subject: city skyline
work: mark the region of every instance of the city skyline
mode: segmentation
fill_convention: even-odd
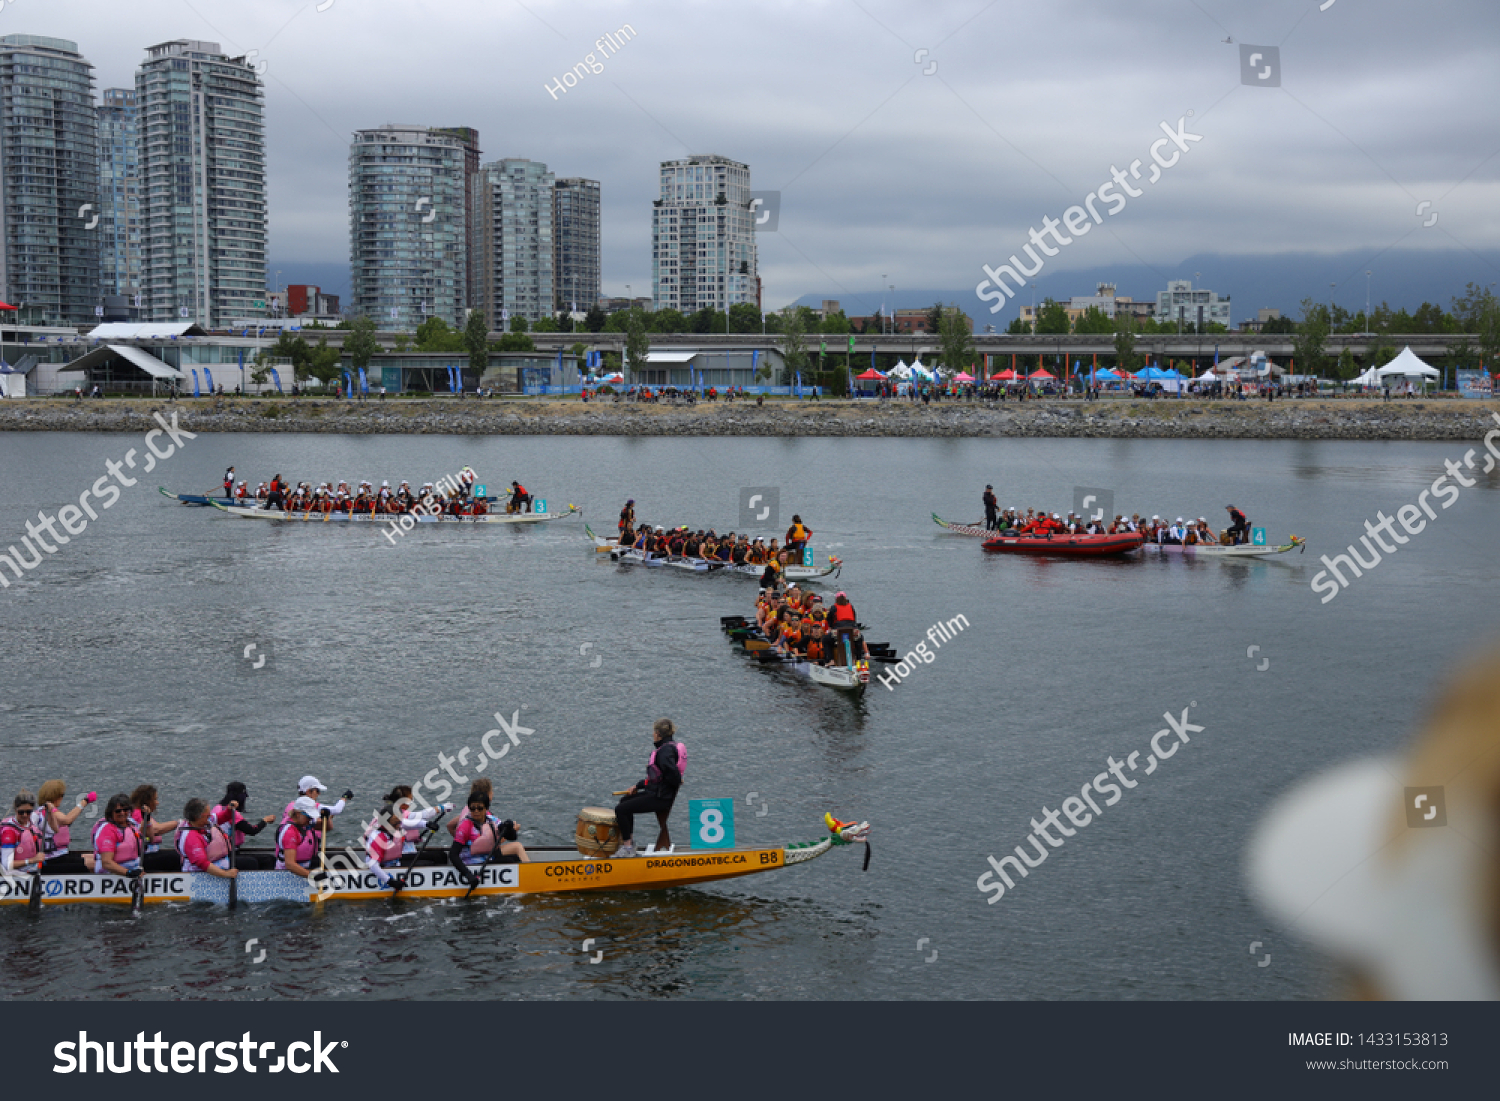
[[[1081,201],[1112,169],[1144,157],[1161,124],[1185,117],[1203,140],[1119,216],[1051,262],[1045,278],[1054,298],[1087,291],[1097,269],[1147,267],[1154,285],[1193,275],[1181,265],[1200,252],[1243,258],[1349,255],[1333,292],[1362,301],[1366,270],[1391,248],[1446,256],[1460,284],[1495,280],[1497,171],[1484,104],[1497,79],[1484,56],[1500,18],[1491,6],[1458,2],[1407,28],[1394,2],[1319,7],[1275,1],[1252,10],[1150,4],[1127,13],[1105,4],[1082,4],[1061,39],[1055,17],[1032,10],[939,3],[911,11],[890,2],[852,13],[756,7],[735,30],[730,51],[697,49],[717,35],[714,13],[684,5],[629,17],[636,36],[564,97],[547,96],[545,84],[573,66],[623,20],[615,7],[599,4],[498,9],[460,1],[406,20],[347,4],[182,5],[146,0],[127,11],[59,0],[42,9],[6,5],[0,31],[72,39],[95,68],[95,88],[130,87],[147,45],[180,38],[213,40],[251,61],[265,85],[271,266],[336,264],[347,255],[347,151],[350,134],[391,119],[461,119],[492,138],[487,155],[527,157],[602,182],[601,294],[640,293],[651,281],[649,203],[661,162],[712,151],[752,166],[757,187],[782,193],[778,230],[756,235],[767,309],[808,295],[838,297],[857,313],[879,305],[857,300],[884,287],[973,288],[983,268],[1024,246],[1028,227]],[[1275,86],[1247,86],[1238,51],[1245,42],[1277,47]],[[1390,264],[1373,297],[1407,305]],[[1207,281],[1248,307],[1296,303],[1248,301],[1222,273]],[[996,41],[1031,41],[1047,48],[996,51]],[[488,55],[505,57],[505,66],[476,64]],[[989,321],[1014,317],[1016,301]],[[962,308],[985,311],[967,292]]]

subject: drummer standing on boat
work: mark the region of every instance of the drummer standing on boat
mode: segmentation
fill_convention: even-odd
[[[992,530],[996,529],[998,503],[993,491],[993,486],[987,484],[981,500],[985,511],[985,530]]]
[[[633,844],[634,816],[639,813],[658,812],[662,826],[658,842],[658,848],[670,843],[665,818],[672,808],[683,780],[683,747],[674,740],[675,728],[670,719],[656,720],[653,729],[653,750],[648,761],[646,778],[635,785],[631,792],[616,805],[615,814],[622,844],[614,855],[617,859],[639,856]]]

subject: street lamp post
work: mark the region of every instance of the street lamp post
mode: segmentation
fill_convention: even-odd
[[[1371,304],[1370,284],[1371,270],[1366,270],[1367,282],[1367,300],[1365,316],[1365,335],[1369,335],[1370,326]]]

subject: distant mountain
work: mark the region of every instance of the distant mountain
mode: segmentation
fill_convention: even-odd
[[[1037,301],[1049,296],[1060,300],[1094,294],[1098,282],[1114,282],[1118,295],[1154,302],[1157,291],[1166,290],[1165,279],[1185,279],[1232,299],[1235,324],[1254,318],[1260,308],[1278,308],[1284,316],[1300,317],[1300,302],[1307,297],[1326,303],[1335,282],[1334,301],[1355,314],[1366,307],[1366,270],[1371,270],[1370,297],[1373,308],[1385,301],[1392,308],[1413,310],[1426,300],[1451,311],[1453,297],[1462,293],[1466,283],[1500,283],[1500,252],[1402,250],[1379,253],[1244,255],[1198,254],[1173,265],[1126,264],[1072,271],[1046,272],[1037,281]],[[929,307],[935,302],[955,302],[975,320],[977,331],[992,323],[1001,332],[1019,313],[1020,299],[1010,299],[997,314],[988,314],[988,305],[978,300],[973,289],[983,275],[976,267],[972,284],[955,289],[897,289],[897,308]],[[831,293],[803,295],[798,304],[820,309],[823,299],[837,299],[848,316],[868,316],[880,309],[879,289],[865,294]],[[1023,304],[1031,304],[1029,287]]]

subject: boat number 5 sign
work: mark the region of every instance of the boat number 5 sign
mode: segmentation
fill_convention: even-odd
[[[733,848],[735,844],[734,817],[734,801],[730,799],[695,799],[690,801],[691,843],[693,849],[724,849]]]

